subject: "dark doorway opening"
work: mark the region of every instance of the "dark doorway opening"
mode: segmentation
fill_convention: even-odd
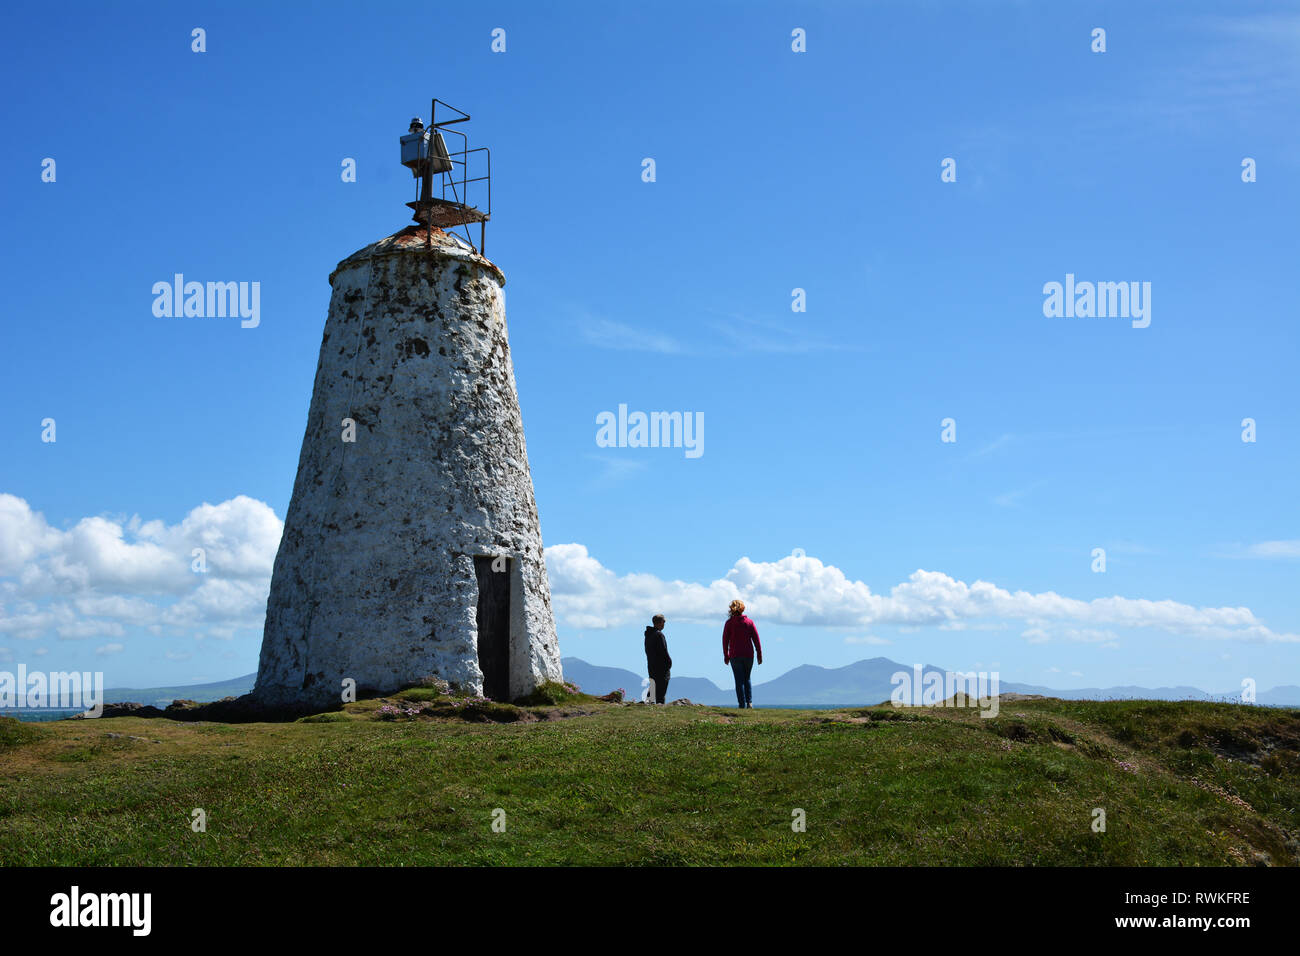
[[[509,654],[511,558],[475,555],[474,562],[478,587],[477,626],[478,631],[477,650],[479,665],[484,677],[484,696],[496,701],[507,701],[509,697]]]

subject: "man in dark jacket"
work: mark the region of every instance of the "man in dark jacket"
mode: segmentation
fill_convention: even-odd
[[[655,704],[663,704],[669,680],[672,661],[669,655],[663,630],[666,620],[662,614],[655,614],[652,619],[652,625],[645,628],[644,644],[647,661],[647,669]]]

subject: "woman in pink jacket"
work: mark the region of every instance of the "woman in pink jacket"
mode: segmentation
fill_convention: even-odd
[[[739,598],[729,603],[730,616],[724,626],[723,640],[724,663],[732,667],[739,707],[752,709],[752,690],[750,676],[756,655],[758,664],[762,664],[762,652],[758,633],[753,621],[744,615],[745,604]]]

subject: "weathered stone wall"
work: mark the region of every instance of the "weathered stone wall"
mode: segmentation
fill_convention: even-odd
[[[435,229],[429,250],[422,227],[410,227],[348,257],[330,277],[333,289],[295,485],[274,567],[255,696],[276,706],[337,703],[343,679],[354,678],[359,687],[385,691],[430,674],[482,692],[477,650],[475,554],[513,557],[510,695],[524,694],[542,680],[561,678],[560,660],[538,520],[509,348],[501,271],[467,247]],[[356,421],[356,443],[341,440],[345,417]]]

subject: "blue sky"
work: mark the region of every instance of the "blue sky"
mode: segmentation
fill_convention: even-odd
[[[493,214],[486,251],[504,269],[512,347],[564,654],[640,670],[644,619],[662,608],[678,673],[726,679],[717,644],[729,589],[747,595],[768,650],[763,678],[805,662],[833,666],[870,656],[1001,671],[1003,677],[1063,687],[1189,683],[1215,691],[1300,682],[1300,536],[1295,213],[1300,195],[1300,9],[1268,3],[737,3],[412,6],[408,4],[140,4],[12,10],[5,30],[2,183],[8,304],[0,340],[0,665],[104,670],[110,686],[217,680],[255,670],[270,562],[292,487],[335,263],[407,223],[412,180],[397,160],[397,138],[435,95],[473,114],[472,141],[493,148]],[[153,317],[151,286],[180,272],[193,279],[260,282],[261,323]],[[596,415],[618,407],[703,413],[705,453],[596,446]],[[1077,280],[1151,283],[1151,322],[1044,316],[1044,284]],[[222,580],[178,574],[197,539],[231,557]],[[192,28],[206,30],[206,53],[191,51]],[[491,52],[492,29],[506,30],[506,52]],[[1243,158],[1256,160],[1257,182],[1242,182]],[[940,441],[943,419],[956,420],[956,442]],[[805,289],[807,312],[791,311],[793,289]],[[1256,420],[1256,442],[1242,442],[1242,419]],[[793,29],[806,30],[807,52],[791,50]],[[941,182],[941,161],[952,157],[957,181]],[[1106,29],[1106,52],[1091,51],[1095,27]],[[43,419],[55,419],[57,441],[41,441]],[[357,182],[339,176],[346,157],[356,159]],[[1093,572],[1093,548],[1106,549],[1106,572]],[[42,182],[43,158],[56,160],[56,181]]]

